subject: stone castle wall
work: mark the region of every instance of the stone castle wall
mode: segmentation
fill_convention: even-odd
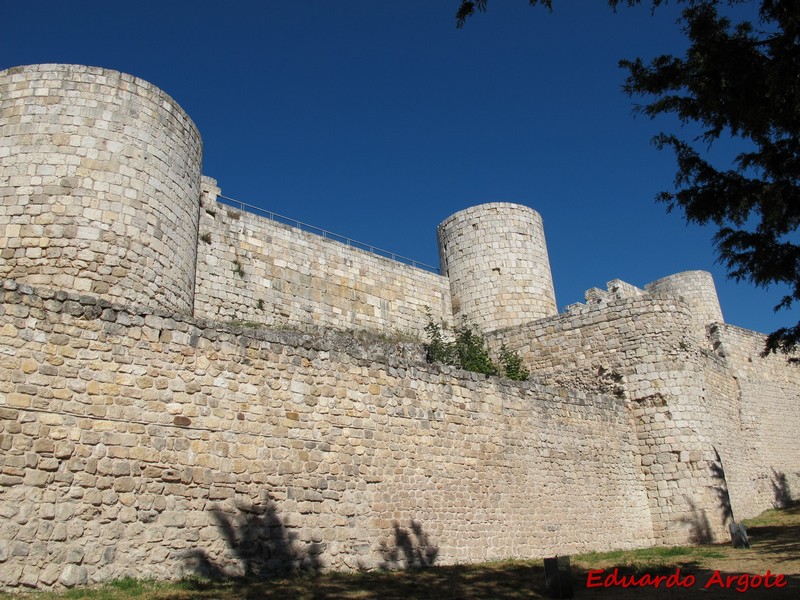
[[[642,470],[657,538],[672,543],[725,539],[729,520],[752,517],[769,508],[787,503],[800,487],[800,454],[791,440],[800,426],[800,410],[797,403],[800,373],[781,356],[762,356],[766,336],[719,322],[709,326],[712,333],[706,337],[707,322],[697,315],[697,298],[703,297],[713,307],[708,294],[696,294],[694,298],[647,293],[621,282],[609,282],[609,291],[589,290],[587,305],[573,305],[566,314],[489,334],[488,339],[496,349],[501,342],[519,352],[539,380],[549,385],[613,395],[627,400],[639,441]],[[694,289],[709,290],[704,273],[677,274],[673,280],[703,283]]]
[[[320,326],[393,335],[401,334],[412,339],[421,339],[429,314],[438,322],[451,323],[450,294],[447,278],[416,268],[216,202],[218,190],[211,179],[205,177],[203,205],[200,215],[200,243],[198,251],[195,315],[224,322],[239,321],[282,327],[301,328]]]
[[[798,371],[781,356],[761,357],[764,336],[724,324],[711,275],[697,270],[670,276],[639,288],[618,280],[586,293],[587,302],[557,313],[541,217],[528,207],[498,202],[466,209],[440,225],[441,277],[218,203],[216,181],[200,176],[201,143],[194,126],[173,100],[146,82],[110,70],[45,64],[0,73],[0,338],[0,586],[66,586],[124,576],[176,577],[191,572],[259,575],[300,566],[341,569],[408,566],[402,546],[410,540],[417,565],[725,539],[727,523],[792,500],[800,486]],[[433,319],[451,325],[465,318],[485,333],[494,353],[504,344],[521,354],[533,380],[522,384],[427,364],[420,342],[429,310]]]
[[[715,323],[723,323],[724,321],[714,282],[711,274],[705,271],[687,271],[660,279],[645,286],[645,291],[656,295],[660,294],[675,297],[681,297],[688,303],[694,323],[694,327],[701,342],[705,344],[706,334],[706,327]]]
[[[591,304],[555,318],[538,321],[524,327],[499,332],[495,335],[521,354],[534,373],[548,384],[609,394],[627,400],[632,414],[632,425],[637,434],[642,476],[649,501],[656,537],[670,543],[685,543],[689,531],[707,518],[712,525],[710,535],[725,536],[726,526],[720,517],[722,510],[712,490],[714,483],[708,465],[714,458],[713,449],[696,424],[703,416],[703,371],[695,353],[698,343],[691,312],[683,299],[646,295],[619,298],[602,304]]]
[[[265,330],[248,332],[147,310],[134,311],[82,295],[36,290],[6,281],[1,307],[0,352],[8,358],[0,367],[0,448],[0,569],[4,585],[68,585],[129,575],[169,578],[196,571],[259,572],[301,563],[328,568],[365,568],[403,564],[397,537],[406,533],[429,562],[449,563],[653,544],[649,507],[637,464],[637,442],[621,399],[517,383],[426,365],[419,347],[376,342],[360,343],[341,335],[315,336]]]
[[[800,369],[795,365],[787,365],[785,355],[762,356],[765,340],[760,334],[727,324],[712,327],[711,339],[728,373],[736,381],[736,394],[732,410],[741,425],[737,435],[737,444],[728,459],[747,463],[751,476],[745,481],[738,482],[735,491],[734,506],[738,505],[748,514],[755,514],[778,505],[784,505],[797,495],[800,488],[800,448],[797,443],[797,433],[800,429],[800,403],[797,398],[800,387]],[[720,421],[711,417],[708,425],[714,429]]]

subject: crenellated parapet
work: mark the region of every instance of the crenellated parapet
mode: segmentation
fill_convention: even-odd
[[[717,323],[723,323],[724,321],[716,289],[712,275],[708,271],[695,270],[682,272],[665,277],[648,284],[644,287],[647,293],[660,294],[683,298],[688,304],[692,313],[695,328],[704,336],[708,326]]]

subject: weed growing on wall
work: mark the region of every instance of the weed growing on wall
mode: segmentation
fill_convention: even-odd
[[[429,308],[427,308],[426,313],[428,318],[428,322],[424,329],[429,341],[427,348],[427,360],[432,363],[435,362],[445,364],[455,364],[454,349],[454,344],[451,342],[446,342],[443,337],[442,326],[434,321]]]
[[[469,324],[465,322],[454,330],[455,336],[453,341],[445,341],[441,324],[435,322],[429,308],[427,311],[428,322],[424,329],[429,341],[427,348],[427,358],[429,362],[452,365],[465,370],[492,375],[501,374],[509,379],[521,381],[527,380],[530,372],[524,367],[521,357],[515,352],[509,351],[503,344],[500,357],[500,368],[494,363],[489,355],[484,338]]]
[[[510,351],[504,343],[501,348],[500,359],[501,369],[507,378],[518,381],[524,381],[528,380],[530,373],[528,369],[524,366],[522,359],[517,352]]]

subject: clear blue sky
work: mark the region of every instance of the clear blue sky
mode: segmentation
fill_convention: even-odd
[[[612,12],[602,0],[560,0],[552,14],[523,0],[495,0],[460,31],[454,27],[458,0],[228,1],[1,1],[4,27],[0,43],[0,68],[46,62],[89,64],[127,72],[154,83],[176,99],[197,124],[204,141],[204,174],[217,178],[224,194],[424,262],[438,265],[435,228],[449,214],[475,204],[500,200],[525,204],[543,214],[559,308],[583,300],[583,290],[617,278],[639,285],[682,270],[701,269],[713,271],[726,322],[766,332],[797,320],[797,312],[772,313],[781,291],[766,292],[727,280],[711,246],[712,229],[685,225],[680,215],[653,201],[657,192],[672,187],[674,159],[649,143],[662,124],[632,114],[633,101],[620,92],[624,77],[617,60],[677,51],[683,44],[673,6],[651,13],[648,6]]]

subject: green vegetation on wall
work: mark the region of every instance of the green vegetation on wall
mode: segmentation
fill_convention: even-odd
[[[527,380],[530,372],[524,367],[521,357],[515,352],[508,350],[506,346],[502,345],[499,362],[499,367],[493,362],[487,349],[485,340],[467,321],[454,329],[454,341],[445,341],[442,325],[434,321],[430,310],[427,310],[428,322],[424,329],[429,341],[427,348],[427,358],[429,362],[451,365],[470,371],[492,375],[502,375],[512,380],[523,381]]]

